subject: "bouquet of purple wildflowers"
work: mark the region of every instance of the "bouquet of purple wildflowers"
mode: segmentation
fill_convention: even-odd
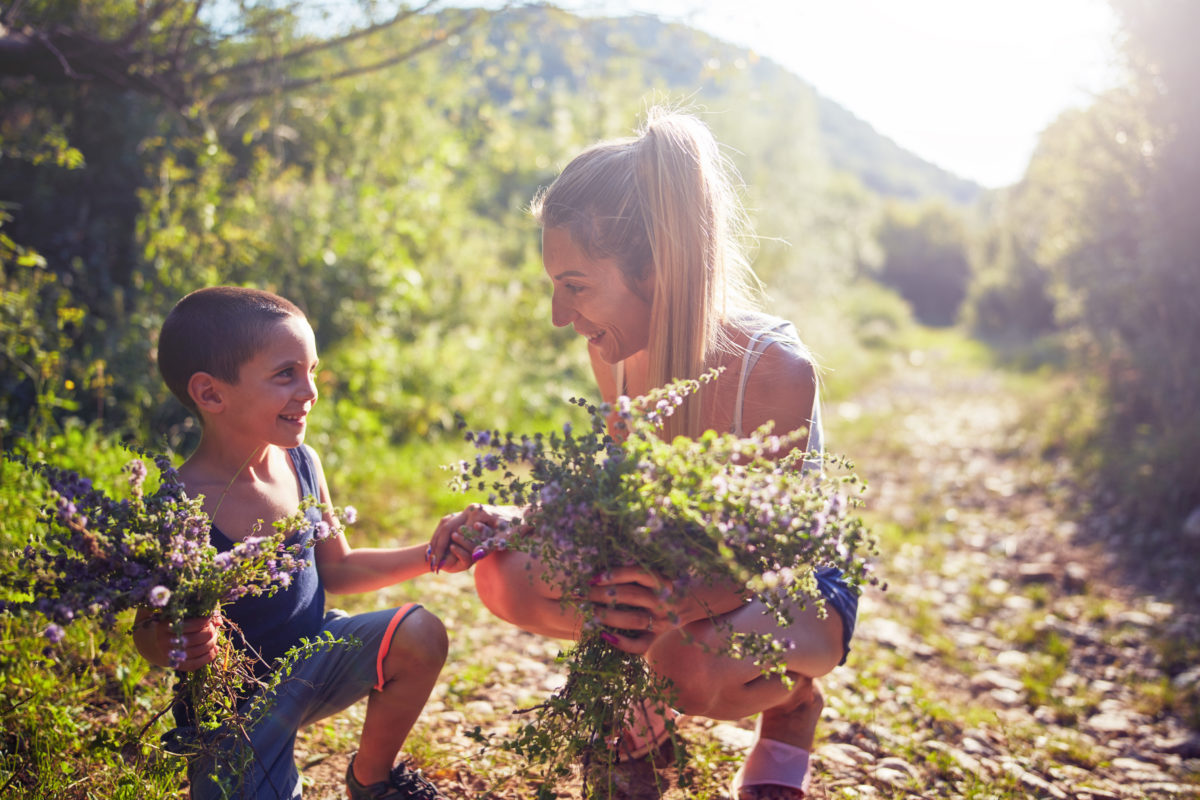
[[[786,626],[797,608],[825,606],[814,579],[817,568],[830,565],[840,568],[851,587],[874,582],[867,559],[875,545],[854,510],[863,486],[844,459],[824,458],[825,471],[801,471],[804,460],[821,456],[800,451],[778,458],[804,438],[772,435],[768,425],[744,439],[709,431],[696,439],[661,440],[661,420],[717,374],[714,370],[697,381],[680,381],[637,400],[619,397],[615,408],[571,400],[590,414],[590,426],[578,433],[567,423],[560,434],[521,436],[490,431],[467,433],[481,453],[457,466],[456,488],[489,492],[491,502],[519,505],[522,515],[479,546],[484,550],[503,548],[526,551],[555,568],[564,603],[577,609],[585,621],[581,642],[560,658],[568,667],[567,682],[505,746],[547,767],[549,778],[565,775],[572,763],[613,763],[612,733],[619,731],[636,703],[670,703],[670,688],[646,669],[644,660],[607,646],[588,596],[592,580],[617,567],[636,565],[660,577],[664,602],[704,582],[741,585]],[[731,634],[727,653],[756,661],[766,674],[784,674],[784,654],[793,645],[767,635]],[[625,436],[619,441],[608,434],[609,418]]]
[[[202,498],[188,497],[168,459],[160,455],[153,458],[159,474],[157,488],[147,495],[145,484],[149,471],[141,458],[126,463],[129,497],[115,499],[76,472],[12,457],[46,478],[52,499],[41,509],[38,534],[18,558],[9,601],[0,604],[0,610],[39,612],[48,622],[43,634],[53,646],[65,637],[65,627],[82,618],[96,619],[105,630],[112,630],[120,613],[139,607],[152,608],[155,618],[168,621],[178,634],[186,618],[211,616],[224,604],[248,595],[270,594],[289,585],[294,574],[304,567],[306,545],[293,542],[301,528],[314,527],[312,542],[330,536],[330,525],[309,509],[324,509],[309,497],[295,515],[275,523],[271,533],[260,533],[262,526],[228,552],[218,552],[209,539],[211,521],[202,509]],[[222,636],[222,654],[214,663],[186,675],[177,689],[194,700],[197,710],[224,721],[236,718],[238,700],[246,685],[255,679],[251,657],[231,647],[228,636]],[[173,666],[183,660],[182,650],[170,653]],[[349,506],[340,517],[351,523],[355,512]]]

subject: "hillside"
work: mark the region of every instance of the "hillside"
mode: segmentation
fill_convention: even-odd
[[[776,116],[788,121],[797,109],[806,109],[815,128],[794,130],[797,140],[815,136],[816,146],[828,168],[855,176],[866,189],[883,196],[911,200],[940,197],[960,206],[972,203],[983,190],[979,185],[959,177],[907,151],[838,104],[820,94],[818,89],[773,61],[689,27],[645,15],[600,18],[580,17],[546,5],[513,9],[490,17],[488,35],[497,53],[527,69],[536,63],[537,76],[548,87],[561,86],[574,93],[596,93],[596,81],[603,76],[608,82],[629,82],[647,92],[654,90],[691,99],[716,112],[746,110],[753,115]],[[498,65],[479,64],[480,72]],[[468,57],[462,51],[455,58]]]
[[[907,199],[921,199],[933,196],[946,198],[959,205],[968,205],[978,198],[984,188],[972,181],[958,177],[906,150],[843,107],[817,93],[821,138],[831,163],[836,169],[855,175],[868,188],[882,195]]]

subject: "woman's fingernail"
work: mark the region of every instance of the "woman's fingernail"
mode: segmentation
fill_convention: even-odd
[[[483,558],[487,555],[487,551],[482,547],[477,547],[472,553],[472,557],[473,561],[477,561]]]
[[[601,639],[611,645],[616,645],[619,643],[619,639],[614,635],[605,631],[601,631],[599,635]]]

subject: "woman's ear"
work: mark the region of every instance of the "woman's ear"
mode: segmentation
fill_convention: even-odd
[[[208,414],[218,413],[223,409],[224,401],[221,383],[208,372],[198,371],[191,376],[187,385],[188,393],[199,410]]]
[[[653,265],[648,265],[643,271],[640,277],[635,280],[634,285],[635,294],[645,301],[652,304],[654,298],[656,282],[656,272]]]

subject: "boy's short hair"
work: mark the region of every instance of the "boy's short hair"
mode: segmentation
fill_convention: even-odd
[[[269,326],[290,316],[306,317],[295,304],[271,292],[238,286],[219,286],[196,290],[178,301],[166,318],[161,328],[157,351],[158,368],[168,388],[190,410],[199,416],[198,410],[188,391],[188,384],[193,374],[204,371],[227,383],[237,383],[240,367],[257,354]]]

